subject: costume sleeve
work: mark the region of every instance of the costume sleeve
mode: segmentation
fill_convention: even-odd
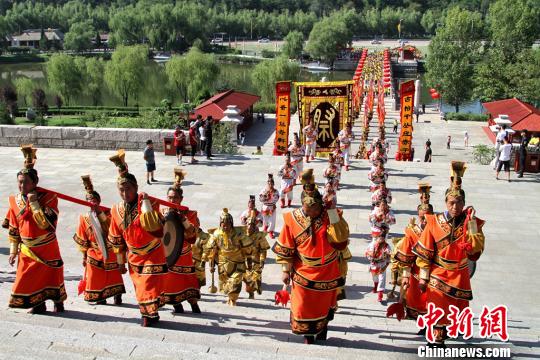
[[[328,241],[332,247],[338,250],[343,250],[347,247],[350,233],[348,225],[342,215],[338,213],[337,209],[328,209],[327,211],[329,218],[330,222],[327,229],[327,237]]]
[[[111,221],[111,217],[110,213],[101,212],[100,214],[99,212],[98,219],[99,221],[102,229],[105,235],[107,234],[110,226]]]
[[[108,235],[108,241],[113,248],[113,250],[117,257],[117,263],[121,265],[125,263],[125,255],[127,248],[127,246],[121,230],[117,222],[117,218],[112,215]],[[114,206],[112,211],[117,211]]]
[[[427,219],[427,224],[418,241],[414,247],[412,252],[417,256],[416,260],[416,264],[420,269],[419,275],[421,279],[428,280],[430,275],[430,270],[432,261],[435,255],[435,240],[433,235],[431,229],[434,225],[435,219],[433,215],[426,215]]]
[[[77,228],[75,233],[73,237],[73,239],[78,246],[79,250],[85,255],[87,251],[90,246],[90,242],[86,233],[86,229],[84,217],[81,215],[80,217],[79,215],[79,220]]]
[[[202,254],[202,261],[209,262],[214,261],[217,254],[218,249],[217,248],[217,239],[219,231],[220,230],[215,230],[210,236],[207,242],[204,244]]]
[[[8,239],[10,243],[10,254],[17,254],[19,249],[19,244],[21,243],[21,239],[19,231],[17,217],[10,205],[5,221],[4,219],[3,227],[8,229]]]
[[[296,251],[295,247],[294,236],[290,227],[288,223],[292,220],[291,213],[287,213],[283,215],[284,221],[284,225],[280,233],[279,237],[272,247],[272,251],[276,254],[276,262],[283,265],[283,270],[290,271],[290,268],[293,262]]]
[[[55,231],[58,218],[58,199],[56,195],[48,193],[45,193],[42,198],[29,204],[32,211],[32,214],[37,226],[42,230],[49,229]]]
[[[472,247],[472,251],[467,255],[470,260],[475,261],[479,259],[484,249],[485,239],[482,228],[485,222],[477,218],[477,227],[478,231],[474,234],[468,234],[468,239]]]
[[[415,261],[416,256],[412,252],[412,244],[413,240],[410,235],[408,227],[405,232],[405,237],[396,244],[394,256],[395,262],[396,260],[397,267],[401,269],[402,275],[404,277],[409,277],[410,275],[411,269]]]
[[[151,203],[149,199],[142,200],[140,218],[140,222],[143,229],[151,234],[156,237],[163,237],[163,225],[162,216],[159,212],[159,204],[155,203]]]

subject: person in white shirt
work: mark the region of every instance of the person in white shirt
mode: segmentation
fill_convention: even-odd
[[[200,125],[202,126],[199,126],[199,130],[200,148],[200,154],[203,155],[203,152],[206,147],[206,137],[204,133],[204,126]]]
[[[510,160],[512,152],[512,146],[509,142],[508,137],[505,137],[503,141],[503,145],[500,146],[499,151],[500,153],[499,158],[499,162],[497,166],[496,175],[496,179],[498,180],[499,173],[504,166],[504,170],[507,174],[508,180],[509,183],[510,181]]]
[[[469,136],[468,131],[465,131],[464,134],[464,147],[468,147],[469,145]]]
[[[495,145],[496,151],[496,156],[495,161],[494,170],[496,170],[498,166],[500,153],[500,147],[503,143],[505,137],[508,135],[506,129],[506,125],[503,125],[502,128],[498,127],[499,130],[496,137],[496,147]]]

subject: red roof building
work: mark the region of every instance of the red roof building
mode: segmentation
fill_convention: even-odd
[[[223,113],[229,105],[236,105],[240,111],[240,113],[244,118],[243,122],[239,125],[239,129],[244,129],[250,126],[253,120],[253,105],[260,100],[260,96],[234,90],[229,90],[215,95],[198,106],[194,110],[194,115],[196,116],[201,115],[204,120],[208,116],[212,116],[213,119],[217,121],[224,117]]]
[[[529,133],[540,133],[540,110],[529,104],[521,101],[516,98],[508,99],[483,103],[483,105],[489,115],[489,125],[495,125],[494,119],[503,114],[508,116],[512,123],[511,128],[517,132],[525,129],[529,131]]]

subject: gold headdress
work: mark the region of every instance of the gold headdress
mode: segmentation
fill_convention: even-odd
[[[225,222],[229,222],[231,225],[232,227],[233,223],[233,218],[231,214],[229,213],[227,208],[223,208],[222,213],[220,217],[220,224],[224,223]]]
[[[174,170],[174,178],[175,178],[173,187],[174,186],[176,188],[181,188],[182,183],[185,178],[187,174],[187,172],[180,167],[175,167]]]
[[[301,177],[301,182],[303,186],[303,191],[301,195],[301,200],[303,204],[312,205],[316,203],[323,204],[322,196],[319,192],[315,183],[315,179],[313,173],[313,169],[310,168],[303,171]]]
[[[83,175],[85,176],[81,176],[81,177],[83,184],[84,187],[87,194],[93,196],[91,197],[96,197],[99,199],[101,199],[99,193],[97,193],[94,189],[92,181],[90,175]]]
[[[136,177],[128,172],[128,166],[125,160],[125,152],[123,149],[119,149],[116,155],[110,157],[110,161],[114,163],[118,170],[119,174],[117,181],[118,184],[123,184],[127,182],[137,185]]]
[[[450,178],[451,182],[450,187],[446,191],[446,196],[461,197],[465,198],[465,193],[462,189],[462,178],[467,167],[465,162],[459,161],[451,161],[451,174]]]
[[[27,169],[33,169],[37,158],[36,155],[37,149],[33,148],[33,147],[32,143],[28,145],[22,145],[21,148],[24,158],[24,168]]]

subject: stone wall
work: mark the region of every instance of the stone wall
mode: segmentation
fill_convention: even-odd
[[[168,137],[173,138],[173,130],[141,129],[101,128],[79,127],[55,127],[23,125],[0,125],[0,146],[19,146],[22,144],[33,144],[38,147],[73,148],[115,150],[121,148],[128,150],[143,150],[146,145],[146,141],[150,139],[153,141],[155,149],[161,151],[163,150],[163,138]]]

